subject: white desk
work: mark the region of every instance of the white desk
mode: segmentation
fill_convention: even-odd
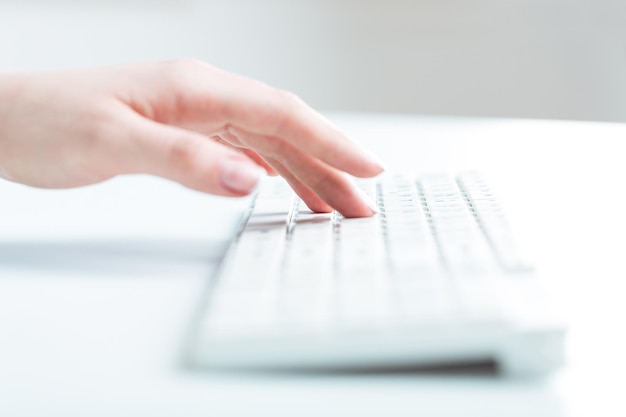
[[[514,120],[435,118],[371,115],[336,115],[335,120],[348,132],[374,150],[398,171],[421,171],[478,167],[496,183],[512,216],[526,221],[520,231],[535,238],[534,256],[550,288],[559,288],[559,299],[570,323],[568,367],[544,381],[514,381],[483,374],[457,375],[411,373],[372,375],[261,375],[193,373],[177,366],[182,333],[192,310],[223,251],[246,200],[228,200],[199,194],[162,180],[147,177],[119,178],[98,186],[66,191],[36,190],[0,181],[0,416],[226,416],[230,415],[315,416],[411,416],[555,416],[626,415],[621,395],[624,391],[626,338],[624,290],[626,279],[626,193],[623,181],[626,177],[626,125]]]

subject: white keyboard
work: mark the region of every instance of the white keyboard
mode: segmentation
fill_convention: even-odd
[[[222,264],[194,330],[189,358],[194,365],[233,368],[363,368],[397,366],[426,366],[493,361],[506,373],[533,374],[548,372],[562,364],[564,328],[550,310],[550,306],[528,262],[519,253],[498,198],[480,174],[467,171],[455,177],[442,174],[428,175],[415,179],[399,176],[384,176],[375,180],[357,180],[357,185],[376,202],[380,212],[371,218],[348,219],[335,212],[327,214],[312,213],[281,179],[268,179],[260,188]]]

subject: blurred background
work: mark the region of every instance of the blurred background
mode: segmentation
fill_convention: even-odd
[[[626,0],[131,0],[0,0],[0,71],[36,70],[113,64],[128,61],[196,57],[221,67],[295,92],[317,108],[326,111],[341,110],[618,121],[626,121]]]

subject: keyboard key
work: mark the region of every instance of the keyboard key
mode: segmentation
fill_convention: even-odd
[[[277,359],[272,348],[291,341],[299,341],[293,354],[305,356],[319,348],[332,358],[336,336],[345,342],[358,333],[365,345],[385,344],[385,337],[391,335],[392,350],[431,331],[437,336],[456,328],[455,337],[471,337],[474,331],[482,332],[476,341],[492,333],[502,335],[502,326],[511,309],[504,300],[532,298],[532,289],[522,297],[504,282],[527,284],[529,280],[510,281],[511,272],[528,272],[528,265],[521,256],[496,193],[478,173],[468,172],[455,177],[437,174],[415,179],[399,175],[355,180],[355,185],[378,204],[378,214],[368,218],[348,219],[337,213],[312,213],[281,179],[268,179],[260,187],[245,223],[224,260],[201,328],[210,341],[239,340],[238,352],[248,352],[251,359],[263,345],[269,351],[267,357]],[[451,350],[450,338],[441,346]]]

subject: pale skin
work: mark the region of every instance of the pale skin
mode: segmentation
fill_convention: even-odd
[[[40,188],[70,188],[101,182],[119,175],[143,173],[164,177],[196,190],[222,196],[244,196],[253,191],[264,169],[269,175],[282,175],[313,211],[326,212],[336,209],[347,217],[371,216],[375,211],[370,202],[353,187],[349,177],[372,177],[384,171],[380,161],[344,135],[326,119],[292,94],[250,79],[225,72],[200,61],[186,59],[166,62],[133,64],[107,68],[37,73],[0,74],[0,178]]]

